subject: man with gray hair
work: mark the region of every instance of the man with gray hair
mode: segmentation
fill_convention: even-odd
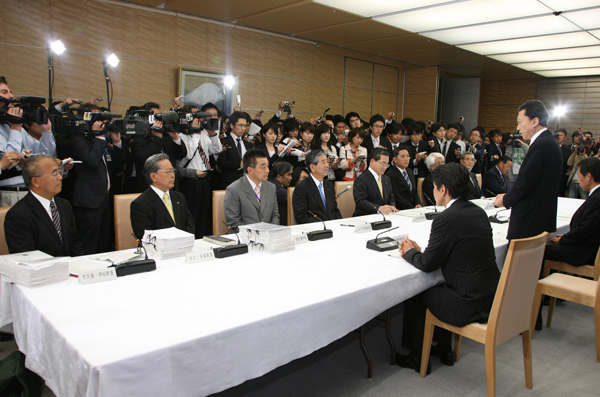
[[[323,221],[337,219],[341,219],[342,215],[337,206],[333,184],[327,178],[329,170],[328,154],[322,150],[313,150],[307,156],[306,163],[311,172],[311,177],[303,179],[295,188],[293,198],[292,197],[295,218],[297,223],[300,224],[320,221],[314,215],[318,216]]]
[[[483,194],[475,173],[472,170],[477,161],[474,153],[470,152],[465,152],[460,158],[460,163],[464,166],[469,170],[470,185],[469,186],[470,189],[469,200],[482,198],[481,197],[485,195]]]
[[[194,220],[188,208],[184,195],[174,190],[176,169],[172,165],[167,154],[161,153],[150,156],[146,161],[143,168],[143,173],[149,188],[132,202],[130,208],[130,216],[132,228],[137,239],[142,239],[145,230],[156,230],[173,227],[193,234],[195,230]]]
[[[62,189],[63,174],[54,158],[44,154],[35,154],[25,160],[22,170],[22,175],[29,192],[7,212],[4,224],[5,236],[10,254],[38,250],[53,256],[78,256],[83,254],[72,208],[68,201],[56,196]]]
[[[433,193],[433,181],[431,173],[437,166],[445,164],[444,156],[440,153],[434,152],[426,156],[425,163],[429,172],[423,181],[422,190],[425,200],[426,205],[436,205]]]

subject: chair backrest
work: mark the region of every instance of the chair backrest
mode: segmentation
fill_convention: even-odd
[[[130,218],[130,208],[131,202],[135,200],[141,193],[135,193],[131,194],[114,195],[114,212],[115,234],[115,246],[116,250],[123,250],[137,247],[137,243],[135,238],[133,235],[133,231]]]
[[[0,231],[0,255],[5,255],[9,254],[9,252],[5,238],[4,226],[4,222],[6,214],[11,207],[12,206],[8,206],[6,207],[0,207],[0,226],[1,224]]]
[[[417,181],[417,185],[418,195],[421,202],[424,207],[426,205],[426,201],[424,196],[423,193],[423,183],[425,178],[418,178]]]
[[[481,190],[482,186],[482,175],[480,174],[474,174],[476,175],[476,179]]]
[[[218,235],[223,235],[227,234],[228,229],[225,224],[224,203],[225,190],[214,190],[213,193],[213,234]]]
[[[487,343],[498,345],[530,328],[533,302],[543,260],[544,252],[547,240],[547,231],[537,236],[529,238],[511,240],[491,311],[488,323]]]
[[[343,218],[348,218],[352,217],[355,210],[355,203],[352,190],[346,192],[337,198],[337,206],[340,211]],[[354,181],[338,181],[334,183],[335,189],[335,193],[337,194],[347,188],[348,186],[353,187]]]
[[[596,257],[594,264],[594,280],[597,281],[600,279],[600,246],[597,254]]]
[[[295,219],[293,207],[293,202],[292,200],[295,187],[288,187],[287,190],[288,198],[287,202],[288,222],[288,226],[296,225],[297,223]]]

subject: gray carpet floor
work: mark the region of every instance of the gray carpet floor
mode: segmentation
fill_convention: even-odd
[[[341,396],[345,397],[398,396],[487,396],[484,346],[464,338],[460,361],[452,367],[443,366],[436,357],[432,357],[432,373],[422,380],[415,371],[389,365],[390,351],[385,338],[383,324],[377,320],[367,324],[366,342],[373,361],[373,379],[367,379],[367,366],[358,343],[358,333],[353,332],[308,356],[293,361],[262,376],[216,394],[211,397],[320,397]],[[548,397],[573,395],[584,396],[600,396],[600,364],[596,363],[593,309],[566,302],[557,305],[552,326],[535,332],[533,342],[533,390],[525,389],[521,338],[517,337],[498,346],[496,370],[498,396]],[[393,309],[392,333],[395,341],[399,346],[402,326],[402,305]],[[16,349],[14,341],[0,342],[0,359]],[[55,396],[47,387],[43,396]],[[544,321],[547,308],[544,306]]]

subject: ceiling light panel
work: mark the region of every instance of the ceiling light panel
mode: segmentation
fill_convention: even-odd
[[[427,37],[447,43],[456,45],[472,43],[528,37],[569,32],[580,30],[577,26],[563,18],[557,17],[553,15],[548,16],[524,18],[524,19],[499,22],[492,23],[474,26],[426,32],[420,33]]]
[[[372,18],[378,21],[413,32],[419,32],[479,24],[538,15],[551,14],[552,12],[549,8],[536,1],[510,0],[475,0],[467,2],[453,3],[439,5],[435,7],[413,11],[403,12],[398,14]]]
[[[555,11],[563,11],[580,9],[585,8],[598,6],[598,0],[568,0],[570,1],[562,0],[543,0],[543,3]]]
[[[600,75],[600,67],[598,68],[590,68],[576,69],[554,70],[534,72],[545,77],[564,77],[579,76]]]
[[[499,61],[512,64],[526,62],[537,62],[576,59],[585,58],[600,57],[600,40],[597,46],[561,49],[541,51],[525,52],[509,54],[493,55],[488,56]]]
[[[515,64],[513,65],[526,70],[537,72],[545,70],[572,69],[583,68],[600,67],[600,58],[591,58],[587,59],[582,59],[566,60],[558,61],[538,62],[534,62]]]
[[[473,44],[459,45],[460,48],[484,55],[513,53],[529,51],[576,47],[598,45],[600,41],[599,39],[585,32],[576,32],[539,37],[535,37],[505,40]],[[600,38],[600,30],[596,33]]]
[[[369,1],[359,0],[313,0],[315,2],[362,16],[368,17],[402,11],[429,6],[446,3],[460,2],[464,3],[464,1],[456,0],[405,0],[401,1],[395,0],[373,0]]]
[[[561,16],[565,18],[574,23],[580,27],[587,30],[592,29],[596,29],[600,28],[600,7],[596,8],[582,11],[570,12],[564,12]]]

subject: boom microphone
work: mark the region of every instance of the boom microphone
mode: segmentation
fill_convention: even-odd
[[[179,123],[179,115],[177,112],[173,111],[166,111],[162,112],[162,119],[164,123]]]
[[[335,197],[337,198],[338,197],[350,190],[353,187],[350,185],[348,186],[343,190],[341,192],[337,193]]]
[[[434,203],[434,213],[426,213],[425,216],[427,220],[431,220],[436,216],[440,214],[437,211],[437,207],[436,202],[432,200],[423,192],[423,194],[427,200]]]
[[[312,211],[308,210],[308,213],[312,215],[315,218],[322,222],[323,224],[324,229],[322,230],[312,231],[308,233],[307,234],[308,240],[310,241],[314,241],[333,237],[333,232],[329,229],[326,228],[324,221],[315,214]]]
[[[387,220],[386,219],[384,214],[376,207],[373,208],[376,209],[376,212],[382,215],[383,219],[384,220],[380,221],[371,222],[372,230],[378,230],[382,229],[391,228],[392,224],[391,221]]]

